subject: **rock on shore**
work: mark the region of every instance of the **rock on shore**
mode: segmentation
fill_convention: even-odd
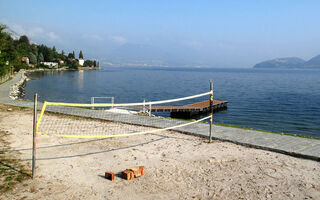
[[[22,94],[23,95],[24,91],[20,89],[22,88],[25,83],[25,82],[29,80],[27,76],[26,75],[26,71],[24,70],[19,72],[23,73],[21,75],[21,77],[18,82],[17,82],[10,87],[10,90],[9,97],[14,100],[19,98]]]

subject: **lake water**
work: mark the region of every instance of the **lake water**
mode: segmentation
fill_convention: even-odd
[[[149,101],[175,98],[187,96],[209,91],[209,79],[214,82],[214,99],[229,101],[227,110],[215,113],[214,118],[215,122],[230,124],[246,127],[267,130],[282,133],[287,133],[303,135],[320,138],[320,70],[278,70],[236,69],[190,69],[172,68],[168,69],[158,68],[149,69],[137,68],[109,68],[104,70],[94,71],[83,71],[39,72],[32,73],[32,80],[27,83],[25,89],[25,99],[33,100],[33,93],[38,92],[40,101],[50,101],[84,103],[89,103],[92,96],[115,96],[115,103],[140,102],[144,99]]]

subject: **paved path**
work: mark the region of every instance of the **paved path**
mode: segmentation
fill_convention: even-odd
[[[217,126],[215,125],[213,129],[213,138],[217,140],[221,140],[252,147],[286,154],[299,157],[320,161],[320,140],[310,139],[262,132],[229,127]],[[187,122],[177,120],[164,118],[143,116],[120,114],[87,109],[52,106],[48,106],[47,110],[54,112],[79,116],[116,121],[133,124],[162,128],[179,125]],[[18,73],[15,78],[1,85],[0,86],[0,103],[16,106],[33,107],[33,103],[31,102],[16,100],[12,100],[8,97],[9,93],[9,86],[15,83],[21,78],[21,74]],[[208,138],[209,130],[209,124],[197,123],[191,125],[175,129],[177,131],[202,137]],[[40,102],[37,109],[41,109],[42,105]]]

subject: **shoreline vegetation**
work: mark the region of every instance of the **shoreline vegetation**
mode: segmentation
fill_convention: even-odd
[[[95,60],[84,59],[83,52],[80,50],[78,58],[76,58],[74,50],[67,54],[62,49],[59,53],[54,46],[52,48],[42,44],[40,45],[34,43],[30,41],[26,35],[20,36],[20,39],[14,39],[11,34],[6,32],[7,26],[5,25],[0,25],[0,79],[3,83],[7,77],[11,77],[15,72],[19,72],[21,69],[30,70],[77,70],[100,69],[100,64]]]

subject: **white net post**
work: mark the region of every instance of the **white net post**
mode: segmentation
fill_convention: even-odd
[[[212,131],[213,115],[213,84],[211,80],[210,81],[210,93],[211,91],[210,98],[210,120],[209,125],[210,123],[209,128],[209,141],[211,144],[212,140]]]
[[[34,178],[35,174],[36,157],[36,141],[37,125],[37,93],[35,93],[34,96],[34,107],[33,124],[33,141],[32,158],[32,179]]]
[[[91,104],[94,104],[94,97],[91,97]],[[94,106],[92,106],[91,109],[94,109]]]

